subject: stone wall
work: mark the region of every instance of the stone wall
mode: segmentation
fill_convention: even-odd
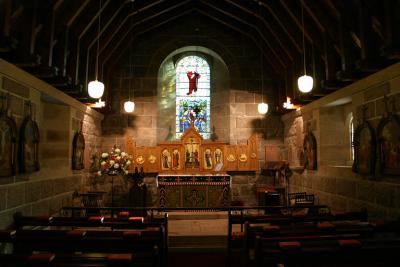
[[[284,115],[282,119],[285,125],[285,144],[287,148],[287,158],[292,169],[296,170],[290,180],[290,192],[301,192],[305,191],[317,195],[318,203],[330,205],[333,209],[346,210],[357,210],[363,208],[367,208],[371,218],[390,218],[394,219],[400,217],[400,181],[397,177],[378,174],[367,176],[353,173],[351,168],[352,162],[351,151],[350,124],[351,116],[354,115],[354,128],[361,120],[361,106],[365,104],[367,108],[366,118],[376,129],[384,111],[383,96],[387,94],[389,101],[394,98],[398,112],[400,105],[400,64],[396,64],[388,68],[370,76],[308,105],[297,111]],[[317,144],[318,170],[313,171],[307,170],[303,172],[301,167],[304,162],[304,156],[302,151],[304,135],[309,129],[316,136]]]
[[[9,94],[10,100],[10,113],[17,123],[19,131],[23,119],[28,114],[26,102],[31,101],[33,105],[33,114],[39,128],[40,134],[39,153],[40,171],[30,174],[18,174],[12,177],[0,177],[0,230],[7,227],[12,223],[14,212],[21,212],[26,215],[36,215],[55,214],[62,206],[71,205],[73,200],[73,193],[84,190],[85,180],[90,164],[90,157],[99,147],[98,142],[101,135],[100,123],[103,116],[95,111],[88,109],[80,103],[12,65],[0,59],[0,94]],[[86,141],[85,158],[85,170],[72,171],[71,166],[73,136],[80,128],[80,120],[83,120],[83,133]]]
[[[132,136],[138,146],[154,146],[158,143],[167,139],[169,134],[175,135],[175,70],[174,62],[183,54],[200,54],[208,59],[211,66],[211,128],[214,127],[218,140],[233,144],[244,144],[253,133],[258,133],[260,144],[259,155],[261,166],[264,162],[265,154],[264,146],[269,146],[274,149],[282,147],[283,126],[279,116],[272,115],[277,105],[276,85],[271,82],[272,73],[265,61],[262,68],[260,50],[256,44],[243,39],[237,32],[200,15],[194,15],[189,17],[185,16],[174,25],[166,23],[165,27],[146,35],[146,40],[138,37],[125,52],[120,65],[111,67],[113,95],[108,98],[111,102],[112,112],[106,115],[102,127],[104,136],[102,142],[104,151],[109,151],[114,144],[123,145],[123,135]],[[242,197],[249,204],[254,202],[255,192],[249,189],[254,189],[258,175],[253,173],[248,180],[249,174],[234,176],[233,183],[235,198]],[[132,116],[123,112],[123,102],[133,95],[136,106]],[[263,99],[270,107],[270,115],[264,116],[257,113],[257,105]],[[155,180],[149,176],[146,180],[152,192],[157,192],[154,188]],[[152,199],[156,199],[158,194],[152,194]]]

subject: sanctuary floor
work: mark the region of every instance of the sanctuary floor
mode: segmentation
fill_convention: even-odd
[[[220,267],[227,266],[227,245],[228,223],[228,212],[169,212],[168,224],[169,242],[169,251],[168,266],[174,267],[185,266],[195,267],[200,266],[216,266]]]

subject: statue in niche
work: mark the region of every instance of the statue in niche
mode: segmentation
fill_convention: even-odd
[[[0,177],[4,176],[3,177],[15,175],[16,171],[16,162],[15,158],[16,152],[17,130],[17,127],[13,119],[7,115],[7,107],[2,102],[2,107],[0,110]],[[3,102],[7,102],[5,96],[1,96]]]
[[[81,122],[80,128],[79,132],[76,133],[73,140],[73,144],[72,163],[72,169],[75,170],[79,170],[84,169],[84,159],[85,141],[84,137],[82,133],[82,126],[83,122]]]
[[[380,172],[384,174],[393,175],[400,175],[400,119],[395,113],[395,103],[393,98],[393,105],[392,112],[389,112],[388,103],[386,96],[384,98],[385,103],[386,111],[378,126],[378,147],[380,162]]]
[[[317,168],[317,156],[316,154],[317,150],[316,139],[310,129],[304,138],[303,147],[305,157],[305,161],[304,168],[310,170],[316,170]]]
[[[31,173],[35,172],[39,170],[39,162],[38,158],[39,142],[39,130],[37,124],[32,117],[32,106],[31,102],[26,103],[29,107],[29,114],[24,120],[21,127],[19,148],[20,168],[20,173]]]

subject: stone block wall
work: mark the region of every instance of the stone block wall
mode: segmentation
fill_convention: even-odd
[[[285,143],[288,152],[287,157],[291,167],[296,170],[290,180],[290,191],[315,193],[319,204],[326,204],[337,210],[358,210],[366,207],[371,218],[390,219],[396,219],[400,217],[400,207],[399,198],[400,180],[394,176],[382,175],[377,172],[373,175],[365,176],[352,172],[350,125],[351,116],[354,116],[354,129],[361,121],[361,108],[363,104],[367,106],[366,118],[376,130],[385,108],[382,97],[387,94],[389,101],[395,100],[395,111],[400,111],[397,107],[400,107],[400,64],[396,64],[355,83],[313,103],[289,114],[284,115],[282,119],[285,125]],[[318,169],[314,171],[308,170],[302,171],[300,167],[304,162],[302,148],[304,135],[307,130],[314,132],[317,142]]]
[[[72,205],[74,193],[84,190],[85,182],[90,165],[90,155],[95,152],[99,144],[101,133],[100,123],[103,116],[93,110],[88,109],[81,103],[61,93],[54,88],[12,65],[0,59],[0,94],[9,94],[10,100],[10,113],[17,123],[18,131],[23,120],[28,113],[26,102],[32,101],[34,118],[38,125],[40,133],[39,153],[40,171],[29,174],[20,174],[10,177],[0,177],[0,229],[4,229],[12,223],[15,212],[21,212],[25,215],[44,215],[57,213],[62,206]],[[85,158],[85,170],[72,171],[71,166],[73,136],[80,127],[80,120],[83,120],[83,133],[86,141]]]

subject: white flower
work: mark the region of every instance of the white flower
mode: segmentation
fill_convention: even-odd
[[[122,151],[121,150],[117,148],[113,151],[118,154]]]
[[[101,171],[98,171],[97,173],[100,177],[102,175]]]
[[[126,156],[126,153],[125,152],[121,152],[121,156],[124,157]]]
[[[118,161],[122,158],[119,156],[115,158],[117,159],[115,160],[119,160]]]
[[[126,163],[127,166],[131,164],[131,161],[129,159]]]
[[[106,165],[106,161],[102,161],[101,163],[101,167],[102,166]]]
[[[126,169],[125,174],[128,175],[129,173],[128,169],[127,171]]]
[[[120,165],[117,163],[115,163],[114,166],[115,169],[118,169]]]
[[[106,158],[110,155],[108,153],[102,153],[102,158]]]
[[[109,162],[111,166],[113,166],[115,162],[114,160],[110,160]]]

